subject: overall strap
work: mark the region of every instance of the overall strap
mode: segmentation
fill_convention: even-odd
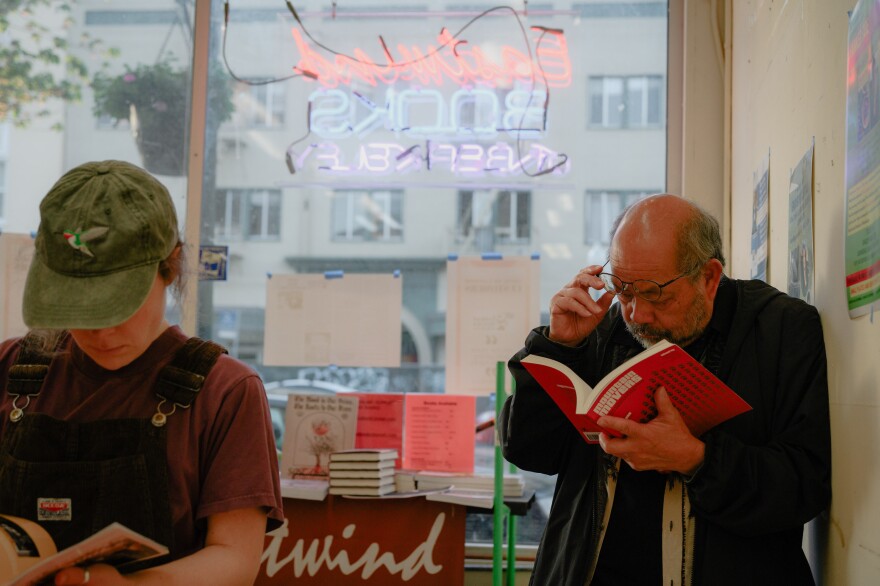
[[[35,396],[39,394],[43,381],[47,375],[52,358],[51,354],[37,350],[37,344],[38,336],[31,332],[18,342],[20,349],[14,364],[8,369],[7,392],[11,395],[24,395]]]
[[[216,343],[196,337],[192,337],[177,351],[172,361],[161,370],[157,384],[156,394],[161,400],[151,422],[159,428],[164,425],[168,416],[172,414],[177,407],[189,408],[198,394],[208,374],[221,354],[227,353],[226,349]],[[162,413],[161,408],[165,402],[170,402],[174,405],[169,413]]]
[[[39,337],[30,331],[19,343],[19,352],[14,363],[8,370],[6,391],[13,399],[12,404],[13,408],[10,414],[10,420],[15,423],[22,418],[31,398],[38,395],[48,372],[52,357],[50,353],[37,350]],[[24,402],[20,407],[17,403],[21,395],[25,396]]]

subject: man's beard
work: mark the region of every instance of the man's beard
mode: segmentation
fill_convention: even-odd
[[[660,339],[664,339],[683,347],[691,343],[701,336],[708,322],[709,314],[704,298],[699,295],[695,295],[690,306],[685,314],[685,318],[681,326],[671,330],[655,328],[645,324],[636,324],[625,320],[626,327],[630,333],[643,347],[648,348]]]

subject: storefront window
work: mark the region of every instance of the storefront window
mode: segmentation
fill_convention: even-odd
[[[228,280],[202,282],[187,303],[198,305],[197,335],[218,338],[273,385],[304,378],[359,391],[444,392],[446,257],[487,253],[541,256],[541,306],[582,267],[606,259],[608,221],[631,194],[665,186],[667,1],[603,2],[563,0],[502,6],[480,1],[431,2],[400,0],[390,3],[312,0],[290,3],[262,0],[158,0],[118,3],[101,0],[27,0],[0,8],[0,19],[9,25],[0,41],[4,53],[21,40],[18,57],[33,68],[2,76],[22,84],[0,84],[0,128],[8,126],[8,148],[0,156],[0,214],[4,231],[28,233],[36,229],[38,202],[61,173],[85,161],[115,158],[145,166],[169,186],[183,225],[199,225],[201,245],[228,245]],[[405,320],[400,367],[367,369],[268,367],[262,363],[266,281],[269,274],[331,270],[358,272],[401,271]],[[537,542],[551,497],[553,479],[529,474],[530,487],[539,492],[532,521],[520,523],[520,544]],[[204,132],[192,137],[191,97],[207,91]],[[200,30],[208,31],[206,63],[192,64]],[[476,523],[469,534],[476,540],[491,540],[491,529]],[[207,88],[192,85],[193,71],[207,73]],[[493,409],[488,396],[478,401],[481,416]],[[197,16],[210,9],[210,24],[201,30]],[[201,176],[188,177],[193,159],[201,164]],[[478,445],[484,456],[491,454],[491,442]]]

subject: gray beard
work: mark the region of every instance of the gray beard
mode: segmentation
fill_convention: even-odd
[[[684,322],[678,327],[673,330],[652,327],[644,324],[636,324],[625,320],[625,324],[628,331],[644,348],[648,348],[658,339],[664,339],[683,347],[693,342],[702,335],[709,320],[709,314],[703,299],[699,296],[695,296],[686,314]]]

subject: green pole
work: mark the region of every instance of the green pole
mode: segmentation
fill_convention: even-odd
[[[497,433],[498,423],[505,396],[505,362],[499,361],[496,365],[496,388],[495,399],[496,435],[494,461],[494,492],[493,515],[493,586],[503,586],[503,561],[504,525],[503,478],[504,472],[503,459]]]
[[[507,586],[515,586],[516,576],[516,540],[517,520],[515,516],[511,514],[508,517],[508,524],[507,533],[508,537],[507,560]],[[515,381],[511,378],[510,384],[511,386],[511,396],[515,391]],[[509,471],[514,474],[517,470],[515,465],[509,464]],[[496,410],[496,422],[501,411]]]

